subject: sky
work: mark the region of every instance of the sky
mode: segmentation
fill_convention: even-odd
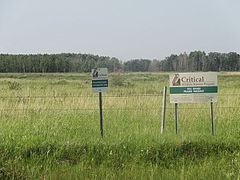
[[[57,53],[85,53],[115,57],[123,61],[136,58],[157,59],[162,59],[173,54],[178,54],[198,50],[209,52],[240,52],[240,1],[238,0],[0,0],[0,53],[18,54]]]

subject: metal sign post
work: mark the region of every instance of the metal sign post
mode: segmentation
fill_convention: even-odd
[[[176,134],[178,134],[178,103],[175,103],[175,122]]]
[[[213,106],[213,102],[211,102],[210,105],[211,109],[210,107],[211,111],[211,115],[212,127],[212,134],[214,137],[215,133],[214,122],[214,115]]]
[[[162,104],[162,111],[161,126],[161,135],[163,133],[165,126],[165,120],[166,106],[166,95],[167,87],[165,86],[163,91]]]
[[[103,128],[103,119],[102,102],[102,92],[106,91],[108,87],[108,73],[107,68],[94,68],[96,69],[92,69],[92,88],[95,92],[99,92],[99,104],[100,122],[100,132],[102,138],[104,133]]]
[[[99,105],[100,119],[100,131],[102,138],[103,136],[103,121],[102,106],[102,92],[99,92]]]

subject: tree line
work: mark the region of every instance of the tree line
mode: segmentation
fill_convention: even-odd
[[[107,67],[111,71],[116,71],[121,68],[121,63],[117,58],[104,56],[100,56],[88,54],[78,54],[64,53],[62,54],[50,54],[52,55],[47,54],[25,55],[16,55],[0,54],[0,72],[13,72],[26,73],[30,72],[35,73],[41,73],[62,72],[90,72],[92,68],[97,67]]]
[[[145,72],[174,71],[184,72],[187,71],[240,71],[240,55],[235,52],[225,53],[211,52],[207,54],[201,51],[195,51],[188,54],[184,53],[177,55],[173,54],[163,60],[135,59],[124,62],[122,62],[118,59],[114,57],[102,56],[87,54],[72,54],[70,53],[54,54],[18,55],[0,54],[0,72],[3,72],[34,73],[67,72],[90,72],[92,68],[101,67],[107,67],[110,72],[117,72],[121,71],[130,72]]]

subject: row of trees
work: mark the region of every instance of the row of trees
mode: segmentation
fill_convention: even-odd
[[[179,55],[172,55],[167,57],[163,60],[159,60],[137,59],[127,61],[123,63],[118,59],[114,57],[92,55],[90,54],[72,54],[68,53],[47,55],[48,54],[26,55],[16,55],[0,54],[0,72],[19,72],[24,73],[31,72],[35,73],[39,72],[43,73],[48,72],[90,72],[92,68],[99,67],[107,67],[110,72],[126,71],[129,72],[143,72],[150,71],[154,72],[163,71],[240,71],[240,55],[234,52],[226,53],[221,53],[211,52],[207,54],[201,51],[195,51],[188,54],[184,53]]]
[[[90,72],[92,68],[97,67],[107,67],[111,71],[116,71],[122,67],[121,63],[117,58],[113,58],[104,56],[100,56],[88,54],[54,54],[50,55],[46,54],[42,55],[41,54],[33,55],[16,55],[0,54],[0,72],[19,72],[24,73],[31,72],[35,73],[39,72],[43,73],[48,72]]]
[[[159,63],[159,70],[162,71],[239,71],[240,69],[240,55],[234,52],[226,53],[209,52],[211,53],[207,54],[207,56],[205,52],[198,51],[194,51],[196,52],[191,52],[188,56],[186,53],[178,55],[172,55]]]
[[[223,53],[211,52],[207,54],[205,52],[199,51],[194,51],[189,54],[185,53],[178,55],[172,55],[168,57],[167,57],[163,60],[131,60],[127,62],[124,63],[124,70],[129,71],[156,71],[154,72],[163,71],[176,71],[180,72],[193,71],[240,71],[240,55],[234,52],[227,53]]]

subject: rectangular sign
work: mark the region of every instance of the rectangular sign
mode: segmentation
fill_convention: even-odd
[[[92,88],[104,87],[108,87],[108,80],[92,80]]]
[[[169,78],[170,82],[170,103],[202,103],[213,102],[217,102],[217,94],[218,90],[217,83],[217,73],[213,72],[199,72],[195,73],[178,73],[170,74]]]
[[[107,90],[108,86],[108,72],[107,68],[94,68],[96,69],[92,69],[92,89],[97,92],[103,92]]]

